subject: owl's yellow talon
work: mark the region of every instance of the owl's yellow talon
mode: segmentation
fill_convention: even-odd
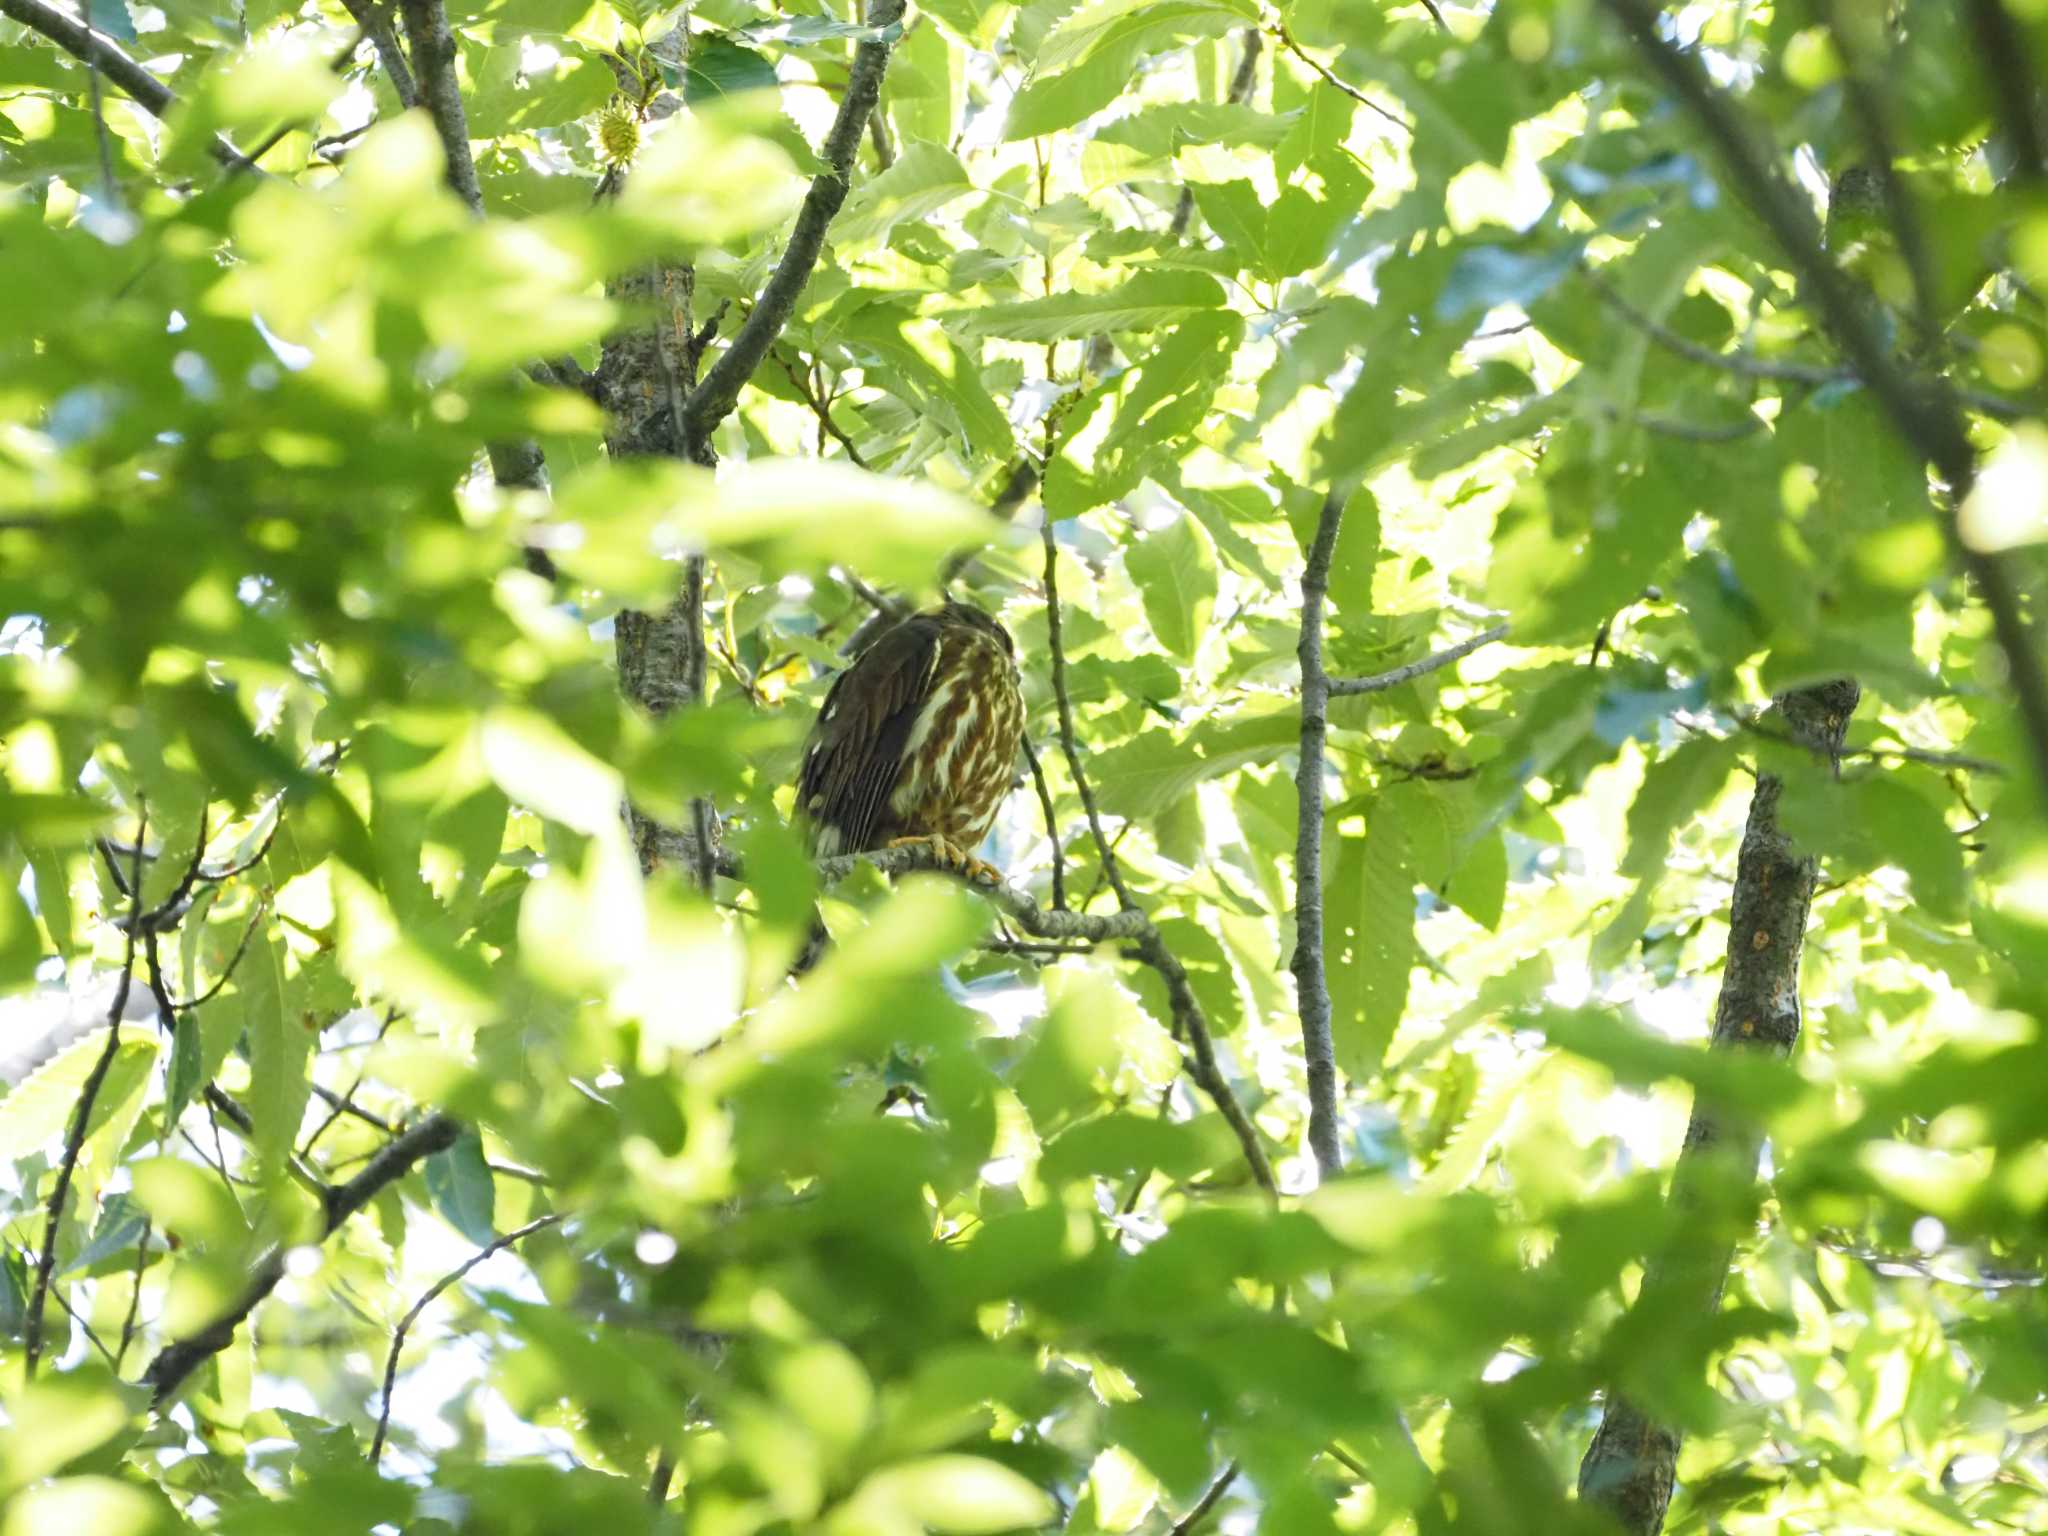
[[[1003,877],[1000,871],[985,861],[963,852],[941,836],[906,836],[891,840],[885,847],[924,847],[930,849],[936,862],[941,866],[975,883],[993,887],[1003,884]]]

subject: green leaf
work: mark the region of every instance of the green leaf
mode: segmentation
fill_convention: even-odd
[[[473,1130],[465,1130],[452,1146],[429,1157],[423,1167],[423,1180],[437,1212],[463,1235],[482,1247],[495,1240],[495,1181],[485,1157],[480,1136]]]
[[[694,107],[746,91],[770,89],[779,84],[774,66],[764,55],[715,32],[692,38],[681,92],[686,104]]]
[[[131,45],[137,42],[138,36],[135,26],[124,0],[88,0],[86,7],[86,22],[95,30],[122,43]]]
[[[172,1057],[167,1086],[166,1120],[174,1125],[185,1108],[192,1103],[202,1084],[202,1035],[198,1016],[194,1010],[186,1009],[179,1013],[173,1034]]]
[[[1270,148],[1298,130],[1299,113],[1270,113],[1235,103],[1194,103],[1147,107],[1099,128],[1090,143],[1124,146],[1151,160],[1170,160],[1184,144],[1220,144]]]
[[[1618,965],[1646,927],[1656,892],[1665,871],[1671,838],[1701,812],[1723,786],[1737,759],[1737,743],[1694,736],[1649,768],[1627,811],[1628,846],[1620,871],[1637,883],[1622,911],[1596,936],[1590,956],[1594,967],[1605,970]]]
[[[1127,743],[1096,755],[1088,767],[1101,808],[1109,814],[1136,819],[1152,817],[1202,783],[1256,763],[1269,762],[1278,750],[1298,745],[1300,725],[1298,711],[1285,709],[1267,713],[1242,715],[1223,721],[1203,721],[1179,739],[1162,730],[1146,731]]]
[[[563,569],[643,601],[659,600],[674,578],[659,552],[680,547],[707,547],[720,554],[742,556],[767,573],[808,572],[844,561],[880,583],[922,578],[934,562],[963,547],[979,547],[996,533],[986,512],[932,484],[867,472],[842,461],[763,458],[735,466],[715,479],[708,471],[674,462],[607,461],[577,476],[557,500],[561,520],[594,535],[559,557]]]
[[[1408,836],[1392,795],[1381,795],[1369,818],[1367,838],[1340,837],[1327,889],[1325,958],[1332,1003],[1332,1033],[1340,1068],[1352,1079],[1376,1076],[1406,1006],[1410,974],[1417,952],[1413,933],[1416,878],[1410,860]]]
[[[266,1179],[281,1179],[299,1131],[311,1090],[308,1068],[314,1037],[311,1020],[298,1017],[288,1008],[281,946],[269,935],[258,935],[236,972],[236,984],[242,999],[250,1065],[250,1087],[247,1102],[259,1164]]]
[[[0,1161],[16,1162],[32,1155],[66,1134],[83,1088],[109,1042],[101,1029],[92,1029],[42,1064],[0,1100]],[[127,1106],[129,1100],[143,1091],[159,1051],[153,1032],[136,1026],[123,1026],[113,1059],[95,1099],[86,1130],[88,1140]]]
[[[90,1239],[57,1271],[61,1275],[92,1273],[108,1259],[124,1254],[143,1235],[147,1222],[146,1216],[126,1194],[116,1194],[103,1202]]]
[[[1196,184],[1193,189],[1197,206],[1212,230],[1222,239],[1232,258],[1242,267],[1265,267],[1266,261],[1268,214],[1250,180],[1239,180]]]
[[[1208,627],[1217,592],[1217,574],[1213,544],[1197,519],[1183,514],[1168,525],[1134,544],[1126,554],[1126,566],[1139,589],[1154,634],[1167,651],[1185,661],[1191,661]]]
[[[962,1455],[946,1455],[899,1463],[873,1475],[853,1497],[854,1507],[872,1506],[886,1525],[902,1519],[929,1531],[957,1536],[975,1536],[1044,1525],[1054,1517],[1057,1508],[1050,1496],[1009,1468],[991,1460]]]
[[[31,984],[43,956],[43,941],[34,916],[15,883],[0,878],[0,988],[12,990]],[[0,863],[0,874],[4,874],[6,866]]]
[[[1101,0],[1064,20],[1036,51],[1034,75],[1011,102],[1005,129],[1005,138],[1014,141],[1069,128],[1109,104],[1127,87],[1139,60],[1194,38],[1215,36],[1257,20],[1257,12],[1241,0]]]
[[[971,176],[954,153],[938,144],[913,142],[886,171],[858,183],[831,228],[833,242],[846,244],[881,238],[900,221],[923,221],[975,187]]]
[[[1107,331],[1148,331],[1172,325],[1223,303],[1223,291],[1215,279],[1201,273],[1178,271],[1145,271],[1119,287],[1100,293],[1065,293],[1050,298],[951,310],[947,323],[960,334],[1040,342],[1095,335]]]

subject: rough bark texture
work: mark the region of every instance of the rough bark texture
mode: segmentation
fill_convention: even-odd
[[[1732,901],[1728,958],[1716,1010],[1712,1049],[1759,1049],[1781,1057],[1792,1051],[1800,1029],[1799,977],[1801,954],[1817,873],[1817,860],[1799,850],[1779,827],[1777,809],[1783,786],[1777,774],[1759,773],[1741,846]],[[1762,1141],[1754,1127],[1730,1123],[1710,1105],[1696,1104],[1674,1174],[1670,1200],[1679,1216],[1674,1245],[1650,1264],[1631,1316],[1681,1327],[1717,1310],[1736,1243],[1729,1227],[1717,1217],[1727,1204],[1730,1170],[1753,1181]],[[1580,1499],[1605,1510],[1629,1536],[1652,1536],[1660,1530],[1672,1493],[1681,1433],[1655,1419],[1623,1394],[1613,1393],[1579,1470]],[[1837,755],[1860,691],[1852,680],[1837,680],[1782,696],[1775,702],[1792,737]]]
[[[1332,1033],[1332,1010],[1324,952],[1324,896],[1322,879],[1325,749],[1330,682],[1323,659],[1324,610],[1331,564],[1344,510],[1345,494],[1334,490],[1326,497],[1304,569],[1298,655],[1301,672],[1301,729],[1297,772],[1296,945],[1290,968],[1295,979],[1310,1101],[1309,1142],[1323,1179],[1341,1174],[1343,1161],[1336,1109],[1338,1082]]]

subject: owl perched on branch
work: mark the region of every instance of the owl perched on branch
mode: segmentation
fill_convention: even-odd
[[[928,843],[943,862],[986,884],[1000,883],[1000,872],[970,854],[988,832],[1011,785],[1026,717],[1012,639],[1001,623],[969,604],[951,602],[901,621],[873,641],[833,683],[806,745],[795,803],[813,857],[830,857],[910,843]]]

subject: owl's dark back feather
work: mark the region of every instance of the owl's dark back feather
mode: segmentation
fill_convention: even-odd
[[[798,785],[797,809],[806,826],[813,853],[826,856],[875,848],[911,732],[934,682],[943,622],[937,614],[919,614],[890,628],[871,643],[832,683],[804,754]]]
[[[830,856],[879,848],[895,836],[981,836],[1001,800],[1023,722],[1010,636],[994,618],[966,604],[950,603],[893,625],[866,647],[834,682],[813,728],[800,771],[796,805],[813,855]]]

